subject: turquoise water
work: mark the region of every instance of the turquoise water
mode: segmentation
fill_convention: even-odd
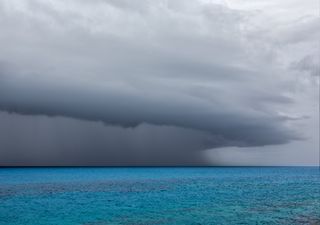
[[[51,224],[55,225],[62,224],[66,225],[79,224],[93,225],[114,224],[138,225],[149,224],[219,224],[320,224],[320,177],[318,167],[221,167],[153,168],[144,168],[4,168],[0,169],[0,224],[21,225]]]

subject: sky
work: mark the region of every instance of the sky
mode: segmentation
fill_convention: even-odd
[[[1,0],[0,8],[0,166],[164,166],[225,165],[230,166],[319,165],[319,73],[320,55],[319,2],[315,0],[240,0],[69,0]]]

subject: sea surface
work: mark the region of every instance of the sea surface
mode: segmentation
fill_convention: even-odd
[[[84,167],[76,168],[0,168],[0,225],[61,225],[72,225],[76,224],[91,225],[117,224],[130,225],[142,225],[151,224],[166,225],[235,224],[320,224],[320,175],[318,167],[137,167],[121,167],[117,168],[100,167],[96,168]]]

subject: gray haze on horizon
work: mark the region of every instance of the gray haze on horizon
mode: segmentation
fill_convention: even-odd
[[[318,2],[301,3],[295,0],[272,1],[268,2],[247,0],[240,4],[236,0],[222,1],[197,0],[187,1],[178,0],[164,1],[95,0],[91,1],[5,1],[0,1],[0,165],[314,165],[318,163],[319,133],[319,19],[317,14]]]

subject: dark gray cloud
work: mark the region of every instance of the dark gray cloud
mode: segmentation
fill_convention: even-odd
[[[207,102],[200,98],[195,98],[191,96],[174,93],[170,95],[159,93],[155,95],[152,92],[147,95],[143,95],[140,90],[124,90],[117,88],[106,86],[100,86],[96,85],[92,86],[71,84],[59,81],[47,81],[25,79],[21,78],[17,80],[6,79],[7,76],[3,76],[0,88],[0,108],[6,111],[29,115],[37,115],[62,116],[94,121],[101,121],[108,125],[116,125],[124,127],[135,127],[144,123],[155,125],[163,125],[180,127],[207,132],[214,137],[219,137],[219,141],[213,143],[210,147],[233,146],[251,146],[275,144],[282,144],[296,138],[293,132],[283,127],[284,120],[283,117],[271,115],[250,109],[245,110],[234,107],[230,109],[218,103]]]
[[[233,9],[221,1],[128,1],[65,1],[46,2],[38,0],[18,2],[5,1],[0,3],[0,25],[2,31],[0,35],[0,122],[7,124],[0,130],[7,138],[1,140],[2,165],[17,155],[26,156],[16,160],[30,164],[45,163],[76,164],[100,164],[175,164],[205,164],[201,150],[231,146],[242,147],[277,145],[305,139],[295,126],[294,121],[309,118],[299,107],[299,90],[309,87],[305,80],[310,79],[303,73],[312,67],[308,55],[318,57],[318,52],[308,49],[316,40],[316,19],[312,16],[297,19],[295,23],[270,20],[270,26],[257,25],[257,21],[268,16],[252,11]],[[34,121],[42,120],[39,131],[25,132],[34,128]],[[6,133],[11,124],[15,124],[12,132]],[[301,31],[315,31],[310,35],[304,35]],[[51,130],[55,123],[59,124],[53,134]],[[23,140],[20,144],[14,142],[15,137]]]

